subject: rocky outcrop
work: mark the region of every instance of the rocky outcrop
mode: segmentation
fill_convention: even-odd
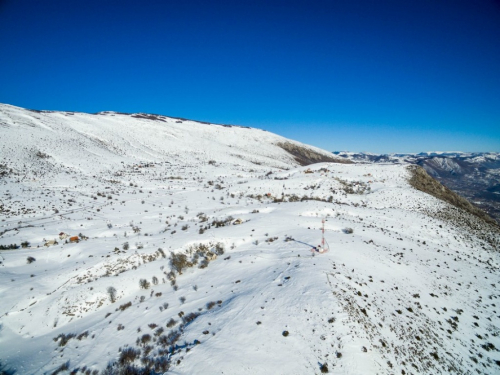
[[[324,162],[328,162],[348,164],[354,164],[351,160],[336,158],[323,154],[301,146],[299,146],[289,142],[281,142],[277,144],[277,145],[287,152],[292,155],[297,162],[301,165],[304,166],[312,164]]]

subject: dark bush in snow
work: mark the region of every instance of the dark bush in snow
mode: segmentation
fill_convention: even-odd
[[[185,254],[181,253],[172,253],[170,259],[170,263],[173,269],[176,271],[180,274],[182,274],[182,271],[189,266],[189,263]]]
[[[140,356],[140,352],[141,353],[139,349],[131,348],[126,348],[121,351],[120,356],[118,362],[121,365],[130,363]]]
[[[113,304],[116,300],[116,294],[117,292],[115,288],[111,286],[107,288],[107,292],[110,298],[110,300]]]
[[[123,311],[131,306],[133,304],[130,302],[127,303],[122,305],[120,305],[118,309],[122,311]]]
[[[139,284],[141,289],[149,289],[150,285],[150,283],[145,279],[140,279]]]

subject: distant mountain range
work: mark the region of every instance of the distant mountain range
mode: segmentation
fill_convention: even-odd
[[[500,153],[488,152],[424,152],[416,154],[380,154],[345,152],[334,151],[333,154],[357,163],[378,163],[415,164],[421,166],[432,176],[449,188],[457,192],[485,211],[500,223]]]

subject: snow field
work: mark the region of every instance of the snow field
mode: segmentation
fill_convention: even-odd
[[[31,113],[11,107],[2,110],[0,119],[13,130],[1,141],[11,173],[1,179],[0,191],[5,210],[2,214],[0,245],[29,243],[26,249],[0,250],[0,362],[20,374],[49,374],[68,362],[68,371],[86,369],[102,372],[110,362],[154,368],[164,359],[166,365],[160,370],[178,374],[311,374],[326,370],[335,374],[406,373],[496,373],[499,359],[498,295],[498,251],[481,235],[492,228],[473,230],[440,218],[439,213],[450,209],[448,205],[408,185],[409,172],[404,165],[350,165],[322,163],[300,168],[286,152],[274,145],[283,138],[256,129],[230,128],[170,119],[152,120],[111,113],[97,114]],[[205,246],[195,265],[176,272],[171,257],[185,253],[192,262],[197,250]],[[313,255],[310,249],[321,242],[321,221],[324,217],[329,253]],[[81,238],[76,244],[58,238],[60,231]],[[141,353],[131,360],[122,354],[129,348]],[[36,157],[28,151],[35,148],[51,157]],[[59,243],[45,248],[44,243],[54,238]],[[207,251],[215,253],[223,246],[224,251],[213,258]],[[116,289],[113,303],[108,288]],[[149,287],[140,288],[143,279]]]

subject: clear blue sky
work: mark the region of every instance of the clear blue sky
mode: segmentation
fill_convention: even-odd
[[[339,150],[380,152],[458,151],[500,151],[500,0],[401,0],[281,1],[265,0],[201,1],[19,0],[0,0],[0,102],[29,108],[91,112],[106,110],[155,113],[221,123],[229,123],[258,127],[332,151]]]

